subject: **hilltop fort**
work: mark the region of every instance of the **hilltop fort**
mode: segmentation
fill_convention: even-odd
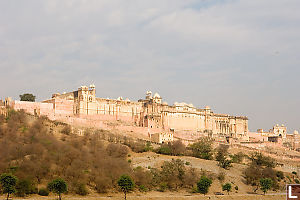
[[[289,141],[295,150],[299,145],[299,135],[297,131],[292,134],[287,134],[287,127],[276,125],[268,132],[260,131],[253,133],[249,132],[248,127],[248,118],[244,116],[234,116],[215,113],[207,106],[203,109],[194,107],[192,104],[174,102],[173,106],[164,101],[161,96],[157,93],[153,95],[151,91],[147,91],[145,98],[136,101],[132,101],[120,97],[116,99],[100,98],[96,96],[96,89],[95,85],[90,85],[90,87],[82,86],[75,91],[61,94],[57,93],[53,94],[51,98],[40,102],[32,102],[12,100],[11,98],[6,98],[4,104],[16,110],[24,110],[29,113],[40,116],[43,115],[52,120],[59,120],[72,125],[100,128],[111,128],[108,124],[115,124],[115,128],[135,134],[136,137],[140,137],[154,141],[159,143],[172,141],[175,139],[179,139],[186,143],[190,143],[196,140],[200,137],[206,136],[211,137],[218,141],[232,142],[230,141],[245,142],[249,146],[258,143],[270,143],[281,146]]]

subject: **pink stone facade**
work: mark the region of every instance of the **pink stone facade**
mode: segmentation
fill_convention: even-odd
[[[233,116],[215,113],[208,107],[201,109],[195,107],[191,104],[181,103],[176,103],[169,105],[165,102],[163,102],[161,97],[157,93],[152,96],[152,93],[148,91],[145,99],[141,99],[137,101],[131,101],[127,99],[123,100],[122,98],[114,99],[97,98],[95,85],[91,85],[90,87],[82,86],[75,91],[62,94],[57,93],[52,95],[52,98],[41,102],[31,102],[11,101],[10,104],[14,109],[18,110],[22,109],[29,113],[36,115],[45,115],[54,120],[60,120],[75,124],[81,124],[104,128],[106,127],[105,122],[109,121],[114,122],[122,121],[128,123],[127,127],[139,127],[143,128],[143,134],[152,134],[162,132],[173,132],[175,136],[185,139],[196,138],[205,134],[212,137],[219,136],[237,138],[244,140],[248,140],[248,117]]]

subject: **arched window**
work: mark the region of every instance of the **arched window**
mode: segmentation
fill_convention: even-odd
[[[90,96],[89,98],[89,102],[92,102],[92,97]]]

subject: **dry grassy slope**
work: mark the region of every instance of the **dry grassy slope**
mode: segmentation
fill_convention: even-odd
[[[144,153],[132,153],[131,159],[133,167],[141,166],[147,168],[148,166],[157,168],[161,166],[164,161],[169,161],[173,158],[174,159],[180,159],[185,162],[189,162],[191,166],[197,169],[201,170],[201,169],[218,174],[222,169],[226,173],[226,177],[224,182],[231,182],[239,187],[238,194],[244,194],[252,191],[252,187],[245,185],[242,181],[242,171],[248,166],[239,164],[233,164],[233,167],[228,170],[224,170],[217,166],[217,162],[212,160],[205,160],[192,157],[182,156],[175,156],[161,155],[151,152],[146,152]],[[215,179],[210,189],[209,194],[214,194],[214,192],[222,192],[220,180]]]
[[[217,162],[212,160],[205,160],[192,157],[184,156],[170,156],[158,154],[152,152],[138,153],[131,152],[131,158],[133,167],[141,166],[146,168],[151,167],[160,168],[164,161],[170,161],[171,159],[175,159],[179,158],[185,162],[189,162],[190,166],[200,170],[202,169],[211,172],[215,174],[219,174],[221,170],[225,171],[226,175],[225,181],[222,183],[228,182],[232,182],[233,186],[237,185],[239,188],[238,192],[233,194],[234,196],[239,195],[244,195],[248,193],[253,191],[252,187],[244,184],[243,182],[242,173],[247,166],[239,164],[233,164],[233,167],[228,170],[224,170],[217,166]],[[60,138],[65,136],[60,133],[64,125],[55,125],[54,126],[52,122],[48,122],[48,128],[52,127],[53,134]],[[213,195],[216,192],[222,192],[221,184],[219,180],[215,179],[213,182],[211,189],[210,187],[209,195]],[[242,149],[237,148],[235,149],[230,149],[230,153],[237,153]],[[158,197],[159,196],[165,196],[165,193],[159,193]],[[189,199],[194,199],[191,197],[185,197]],[[146,193],[146,197],[147,195],[154,192]],[[264,199],[268,199],[269,195],[268,197],[264,197]],[[151,199],[151,194],[148,199]],[[247,153],[251,152],[250,149]],[[190,195],[188,192],[186,195]],[[247,197],[250,195],[246,195]]]

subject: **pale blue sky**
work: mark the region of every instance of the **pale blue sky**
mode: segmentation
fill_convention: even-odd
[[[48,98],[54,93],[74,90],[81,85],[95,84],[98,97],[116,98],[120,96],[134,100],[144,97],[146,89],[158,92],[169,104],[184,101],[201,108],[208,104],[214,112],[249,116],[250,131],[259,128],[269,129],[274,124],[287,124],[290,133],[295,129],[300,130],[299,117],[300,55],[300,0],[145,0],[45,0],[41,1],[31,0],[22,1],[12,0],[0,0],[0,97],[11,96],[17,99],[19,94],[27,92],[35,93],[39,100]]]

